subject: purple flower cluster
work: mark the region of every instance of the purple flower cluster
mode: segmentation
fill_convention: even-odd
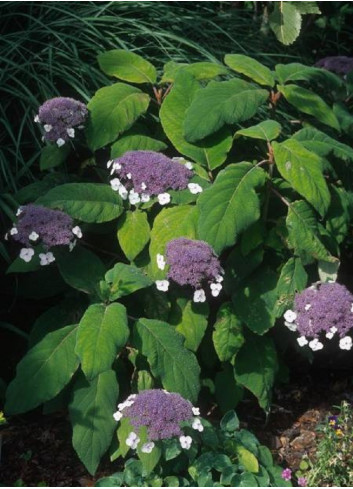
[[[63,97],[57,97],[48,100],[41,106],[40,106],[38,114],[35,118],[35,122],[38,122],[42,124],[44,129],[44,140],[56,142],[58,146],[62,146],[67,141],[71,138],[75,137],[75,127],[81,128],[88,114],[87,106],[81,102],[71,98]]]
[[[40,241],[47,250],[56,245],[67,245],[73,240],[74,236],[72,231],[73,227],[73,221],[71,217],[65,213],[61,211],[49,209],[38,205],[30,204],[20,208],[21,211],[18,218],[17,227],[17,233],[13,235],[13,239],[26,246]],[[31,239],[31,234],[34,238],[37,234],[39,236],[35,239]]]
[[[71,217],[62,211],[54,210],[34,204],[29,204],[19,208],[17,212],[18,220],[6,235],[5,240],[10,235],[13,239],[26,247],[21,249],[20,258],[27,262],[30,262],[35,253],[34,249],[31,246],[39,244],[47,251],[54,246],[63,245],[68,245],[71,251],[76,244],[76,238],[82,238],[82,232],[78,225],[73,228],[73,221]],[[40,265],[48,265],[56,259],[50,251],[49,253],[39,253]]]
[[[170,195],[166,192],[169,190],[181,190],[189,187],[191,193],[197,193],[203,190],[198,184],[189,184],[189,179],[193,176],[192,165],[189,161],[184,164],[179,162],[179,158],[171,159],[160,153],[152,151],[128,151],[122,157],[109,161],[107,165],[111,170],[111,174],[116,176],[111,181],[111,185],[114,190],[118,191],[122,198],[126,199],[129,196],[130,203],[135,204],[139,202],[147,202],[151,196],[157,196],[161,206],[170,202]]]
[[[199,288],[203,281],[212,281],[221,274],[222,270],[219,260],[216,256],[211,246],[207,243],[203,241],[187,239],[188,238],[177,238],[168,243],[166,249],[166,261],[169,266],[168,277],[180,285],[190,285],[195,288]]]
[[[195,409],[190,402],[177,393],[172,393],[159,389],[152,389],[143,391],[127,400],[118,407],[123,417],[129,418],[131,424],[137,431],[144,426],[146,427],[149,441],[155,441],[184,435],[180,426],[181,422],[192,421]]]
[[[315,351],[323,348],[323,344],[319,340],[319,336],[324,334],[327,339],[332,339],[336,332],[340,338],[339,345],[341,349],[351,350],[352,346],[352,339],[347,334],[353,327],[353,296],[344,286],[334,282],[327,283],[318,283],[309,287],[300,293],[296,293],[294,304],[294,311],[288,310],[284,315],[286,325],[293,331],[298,331],[301,336],[297,339],[300,346],[308,344],[307,337],[312,338],[308,346]]]
[[[315,66],[326,69],[326,70],[334,72],[338,74],[346,75],[348,73],[353,70],[353,57],[341,56],[332,56],[321,59],[315,63]]]

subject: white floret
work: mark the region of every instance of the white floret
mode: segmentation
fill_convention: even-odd
[[[170,194],[166,193],[162,193],[157,196],[158,201],[160,205],[165,205],[171,202],[171,198]]]
[[[352,343],[352,338],[348,336],[345,337],[340,339],[339,344],[340,349],[345,350],[351,350],[353,342]]]
[[[293,311],[289,309],[284,314],[284,319],[289,323],[291,323],[295,321],[297,317],[297,314]]]
[[[190,449],[192,442],[192,438],[189,436],[180,436],[179,438],[180,444],[182,448],[187,450]]]
[[[58,138],[56,141],[57,146],[60,147],[64,145],[65,143],[65,142],[62,138]]]
[[[187,185],[189,190],[192,194],[197,194],[202,192],[203,190],[201,186],[199,184],[195,183],[190,183]]]
[[[75,136],[75,132],[74,128],[67,128],[67,130],[66,130],[68,135],[70,138],[74,138]]]
[[[21,259],[28,263],[29,262],[30,262],[35,253],[33,249],[31,248],[22,248],[20,251],[20,255],[19,255]]]
[[[157,289],[164,292],[168,291],[169,285],[169,281],[167,280],[156,280],[156,285]]]
[[[75,226],[72,230],[72,233],[78,237],[76,238],[82,238],[83,234],[82,236],[82,231],[80,227],[79,226]]]
[[[193,300],[195,303],[200,302],[202,302],[201,303],[206,301],[206,297],[205,293],[203,289],[197,289],[199,290],[195,290],[193,298]]]
[[[302,347],[308,344],[308,341],[305,336],[299,336],[301,337],[297,338],[297,341],[300,347]]]

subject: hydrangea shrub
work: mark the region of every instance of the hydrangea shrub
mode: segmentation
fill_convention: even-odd
[[[223,413],[234,407],[249,390],[268,414],[271,407],[271,394],[278,370],[277,333],[297,329],[296,335],[287,334],[293,348],[307,340],[319,356],[322,343],[338,337],[337,351],[351,346],[351,294],[336,278],[341,254],[349,242],[352,213],[352,172],[353,150],[350,144],[349,81],[325,69],[293,63],[268,67],[245,55],[227,54],[222,63],[166,64],[160,78],[152,64],[133,53],[115,49],[99,56],[99,65],[114,79],[111,85],[100,88],[87,104],[62,97],[44,102],[36,117],[44,131],[45,145],[40,164],[45,174],[39,184],[22,190],[17,196],[19,212],[7,233],[9,251],[15,259],[8,271],[22,276],[28,272],[42,281],[44,267],[51,284],[60,283],[53,292],[43,281],[40,292],[57,297],[58,304],[37,319],[30,335],[29,348],[7,390],[5,413],[8,417],[44,405],[46,412],[55,406],[68,407],[73,428],[73,447],[89,471],[94,474],[101,458],[115,441],[119,417],[117,453],[125,456],[134,447],[145,464],[154,459],[157,442],[169,443],[160,428],[179,439],[177,448],[192,456],[195,444],[187,437],[203,436],[204,420],[196,421],[193,405],[217,405]],[[154,425],[154,409],[170,418],[161,426]],[[165,400],[167,395],[178,407],[177,414]],[[254,462],[252,472],[256,478],[260,469]],[[142,411],[146,417],[140,427]]]

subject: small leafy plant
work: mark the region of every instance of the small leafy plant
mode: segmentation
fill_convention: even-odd
[[[6,392],[5,416],[17,415],[42,406],[45,412],[68,407],[73,430],[73,447],[91,474],[95,473],[101,458],[115,442],[116,422],[112,415],[118,400],[125,399],[130,393],[162,388],[178,394],[195,404],[200,395],[205,405],[218,406],[222,413],[232,410],[248,391],[254,395],[265,412],[270,412],[272,390],[280,365],[275,343],[276,329],[287,334],[282,317],[293,305],[294,297],[311,283],[336,279],[341,255],[348,244],[352,214],[353,150],[349,144],[353,119],[350,113],[351,82],[323,69],[295,63],[276,65],[273,70],[247,56],[227,53],[223,63],[201,62],[189,64],[168,62],[160,73],[150,62],[131,52],[116,49],[100,54],[97,61],[105,74],[119,80],[98,90],[85,107],[60,96],[44,103],[34,115],[45,141],[39,164],[44,177],[15,194],[14,222],[8,233],[9,250],[14,258],[7,272],[18,276],[20,292],[35,298],[52,297],[57,302],[37,319],[30,332],[28,351],[18,365],[16,375]],[[218,444],[223,455],[232,458],[227,437]],[[349,306],[344,334],[349,338],[353,319]],[[131,466],[141,477],[144,469],[140,459]],[[200,449],[205,459],[207,444],[204,439]],[[199,479],[198,468],[189,476]]]
[[[344,400],[338,408],[338,414],[329,416],[326,422],[320,429],[322,437],[318,445],[314,460],[311,460],[310,469],[307,473],[308,485],[321,487],[325,486],[344,487],[350,487],[353,483],[353,460],[352,462],[353,450],[352,442],[353,436],[353,409],[351,404]]]

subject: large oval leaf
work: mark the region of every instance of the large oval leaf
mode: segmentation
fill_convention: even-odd
[[[345,161],[353,161],[353,149],[349,146],[343,143],[342,143],[313,127],[305,127],[294,134],[292,138],[298,140],[304,147],[320,156],[326,156],[332,152],[336,157]]]
[[[99,89],[89,103],[88,108],[90,112],[90,118],[86,130],[86,134],[89,146],[94,151],[116,140],[119,134],[129,129],[136,120],[147,110],[150,99],[148,95],[142,92],[138,88],[122,83],[117,83],[113,85]]]
[[[256,114],[257,110],[267,99],[269,94],[267,90],[259,89],[248,83],[239,79],[234,79],[229,81],[219,82],[211,81],[207,87],[198,91],[186,114],[184,127],[184,131],[186,139],[191,142],[197,141],[215,132],[226,124],[232,124],[250,119]]]
[[[18,364],[15,378],[8,387],[6,397],[5,412],[10,415],[22,413],[33,409],[42,403],[55,397],[65,386],[69,382],[76,370],[79,364],[79,360],[74,352],[76,337],[77,325],[70,325],[48,334],[32,348]]]
[[[237,355],[235,363],[235,377],[238,383],[242,385],[249,390],[256,396],[261,407],[267,412],[269,412],[273,384],[278,367],[278,363],[276,349],[271,339],[267,337],[261,337],[252,335],[247,338],[245,343]]]
[[[146,213],[138,210],[133,212],[129,211],[126,213],[119,219],[117,236],[118,236],[119,243],[124,253],[129,260],[134,260],[139,253],[144,249],[150,238],[150,228]]]
[[[269,18],[270,27],[274,32],[278,40],[285,45],[289,45],[293,43],[299,35],[301,27],[302,18],[300,13],[292,2],[279,1],[274,4],[274,9]]]
[[[52,188],[47,194],[37,200],[35,203],[64,211],[72,217],[85,222],[94,223],[98,223],[110,221],[118,217],[123,212],[123,205],[120,196],[112,190],[110,186],[104,184],[88,183],[69,183]]]
[[[310,90],[298,86],[293,84],[286,85],[278,85],[277,88],[284,96],[288,102],[300,111],[313,116],[319,121],[337,130],[340,130],[340,125],[333,111],[320,96]]]
[[[160,111],[160,116],[163,129],[174,146],[180,153],[192,159],[201,165],[211,170],[216,168],[224,162],[232,145],[232,138],[231,134],[227,129],[223,129],[214,135],[204,140],[198,144],[192,144],[185,139],[183,126],[186,113],[192,102],[196,93],[200,89],[200,85],[190,74],[183,71],[177,75],[172,89],[164,101]]]
[[[317,220],[311,207],[305,201],[295,201],[290,205],[286,222],[289,233],[289,238],[292,245],[297,252],[304,252],[316,259],[331,262],[335,262],[337,259],[330,254],[321,241],[318,235]]]
[[[105,280],[109,288],[109,300],[113,301],[119,298],[132,293],[143,288],[149,287],[152,283],[149,277],[146,276],[142,270],[134,266],[121,263],[117,263],[112,269],[108,270],[105,276]]]
[[[156,82],[157,75],[156,68],[151,63],[135,53],[123,50],[115,49],[104,52],[98,55],[98,62],[102,71],[108,75],[133,83],[150,83],[152,84]]]
[[[291,81],[308,81],[314,84],[320,84],[335,89],[339,89],[343,83],[340,77],[324,69],[310,66],[306,66],[300,63],[290,63],[286,64],[279,64],[275,66],[275,72],[277,77],[281,84]]]
[[[276,288],[277,297],[276,306],[276,316],[279,317],[283,315],[286,310],[292,307],[293,300],[296,292],[300,292],[306,287],[308,276],[301,262],[300,258],[291,258],[283,265],[281,272]]]
[[[182,309],[181,317],[180,318],[176,325],[176,330],[184,336],[185,340],[185,347],[195,352],[196,352],[203,338],[206,331],[208,321],[207,320],[209,312],[209,307],[207,303],[195,303],[192,301],[186,301],[182,299],[178,301],[178,303]]]
[[[216,252],[219,253],[225,248],[232,245],[236,242],[238,235],[247,228],[260,217],[260,210],[259,199],[255,191],[256,188],[264,184],[266,180],[266,173],[260,168],[246,162],[230,165],[225,169],[219,173],[213,186],[203,192],[198,199],[197,206],[200,210],[200,216],[198,228],[200,237],[212,245]]]
[[[116,427],[116,423],[112,415],[116,409],[116,404],[119,392],[119,388],[114,371],[107,371],[102,373],[89,383],[82,374],[75,384],[73,398],[69,406],[70,416],[73,429],[73,435],[72,442],[77,454],[89,472],[93,475],[97,468],[101,458],[110,445],[114,431]]]
[[[214,327],[214,331],[212,336],[215,349],[219,358],[223,362],[230,361],[232,357],[236,354],[244,343],[244,339],[241,322],[234,313],[231,303],[224,303],[221,307],[217,314],[217,318]]]
[[[167,390],[171,392],[177,392],[194,403],[197,399],[200,387],[199,379],[200,369],[194,354],[188,350],[183,345],[183,337],[175,331],[174,327],[167,323],[160,321],[147,319],[143,318],[138,321],[135,328],[134,341],[139,351],[147,357],[153,375],[160,378],[163,386]]]
[[[218,76],[228,74],[228,70],[222,65],[217,63],[207,62],[198,62],[189,64],[183,63],[178,63],[171,61],[164,65],[164,69],[162,78],[160,83],[170,83],[174,82],[178,74],[181,70],[188,73],[193,76],[197,80],[205,80],[215,78]]]
[[[245,75],[253,80],[259,84],[272,87],[275,82],[274,76],[271,70],[251,57],[240,54],[227,54],[224,59],[225,64],[229,66],[232,70]]]
[[[303,196],[320,213],[321,217],[325,215],[330,204],[330,194],[323,173],[323,167],[321,158],[307,149],[299,142],[293,139],[289,139],[281,143],[274,142],[272,146],[277,167],[283,178],[287,180],[299,194]]]
[[[269,142],[278,137],[280,133],[282,128],[280,124],[276,121],[272,120],[266,120],[256,125],[236,131],[236,136],[240,135],[252,138],[264,140]]]
[[[117,354],[125,345],[129,337],[129,329],[127,323],[126,309],[122,304],[114,303],[107,306],[100,304],[93,304],[87,309],[80,322],[77,332],[77,341],[75,351],[81,361],[81,367],[87,379],[91,380],[101,373],[111,369],[112,364]]]
[[[198,208],[190,205],[181,205],[181,206],[165,209],[160,212],[156,218],[151,233],[151,240],[149,249],[151,262],[149,268],[150,275],[155,279],[164,277],[165,272],[161,272],[157,266],[156,258],[158,253],[164,255],[166,244],[171,240],[180,237],[186,237],[192,239],[197,238],[196,233],[198,213]]]

